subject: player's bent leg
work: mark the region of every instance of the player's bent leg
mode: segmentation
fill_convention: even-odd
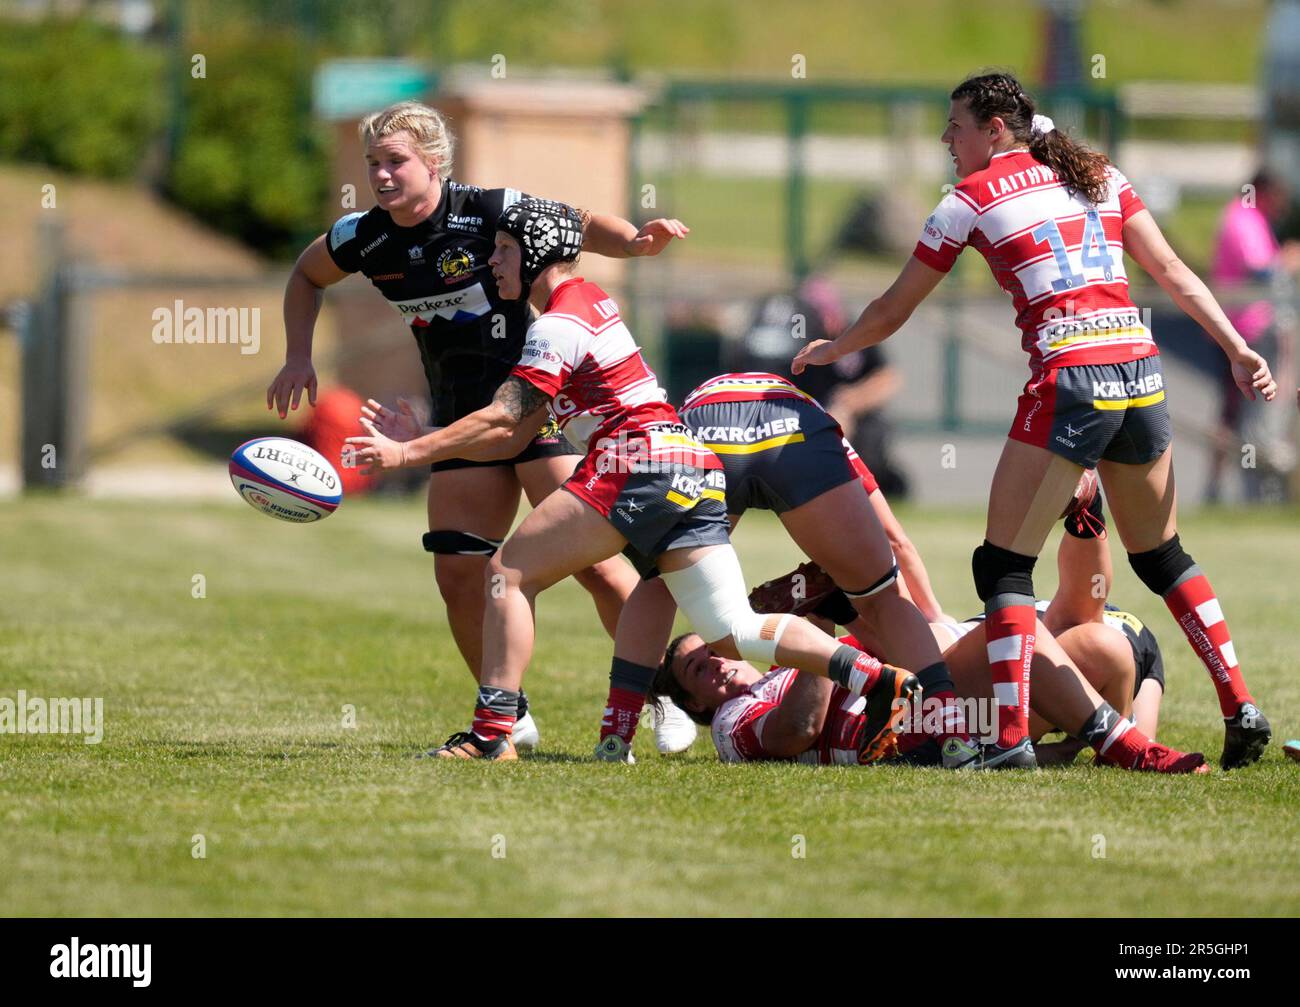
[[[803,619],[787,614],[758,615],[749,606],[744,577],[733,547],[725,544],[669,550],[656,558],[663,578],[678,605],[707,644],[722,655],[768,665],[778,663],[827,677],[858,695],[868,694],[882,679],[883,664],[870,655],[839,642]]]
[[[638,579],[634,570],[620,557],[614,556],[574,573],[574,578],[592,597],[602,624],[609,635],[614,637],[623,605],[636,586]],[[570,477],[582,458],[577,455],[559,455],[539,458],[517,465],[515,469],[526,496],[532,506],[536,507],[544,498],[557,489]]]
[[[898,567],[887,536],[860,481],[855,480],[827,491],[809,502],[780,514],[781,520],[798,546],[833,579],[865,622],[871,639],[880,642],[880,654],[891,663],[912,669],[924,690],[924,702],[939,704],[938,717],[920,717],[944,748],[945,765],[955,769],[972,763],[977,757],[954,693],[952,681],[928,623],[916,606],[901,593]]]
[[[508,466],[445,469],[431,474],[428,493],[429,533],[423,537],[424,548],[434,556],[435,579],[446,608],[453,639],[476,681],[480,678],[482,661],[483,579],[489,558],[507,535],[518,508],[520,485]]]
[[[1110,703],[1121,715],[1128,717],[1132,711],[1132,699],[1135,690],[1136,666],[1132,648],[1125,637],[1102,623],[1093,622],[1077,625],[1063,631],[1055,638],[1093,690],[1106,702]]]
[[[623,607],[615,637],[614,657],[611,666],[609,691],[600,729],[597,757],[609,761],[630,761],[630,750],[640,715],[669,641],[677,608],[672,596],[659,576],[639,582]],[[666,697],[662,697],[654,708],[654,728],[657,748],[663,755],[685,751],[694,742],[697,733],[695,723]]]
[[[1045,539],[1075,491],[1084,467],[1035,445],[1008,438],[996,469],[990,494],[985,542],[974,551],[972,566],[977,591],[986,608],[985,637],[1000,722],[1000,735],[995,751],[986,752],[985,765],[1029,765],[1033,751],[1028,739],[1031,663],[1036,640],[1037,620],[1032,572]]]
[[[1176,499],[1171,448],[1157,458],[1142,465],[1103,461],[1098,469],[1111,506],[1113,522],[1129,554],[1130,565],[1143,583],[1163,600],[1209,674],[1217,693],[1225,726],[1225,741],[1219,764],[1227,770],[1257,762],[1271,739],[1271,729],[1247,688],[1222,608],[1210,582],[1181,544],[1176,528]]]
[[[535,631],[534,605],[537,594],[576,571],[618,553],[627,542],[600,514],[567,491],[548,495],[524,520],[489,563],[484,589],[486,604],[483,626],[483,669],[471,730],[452,737],[437,753],[440,757],[513,758],[514,748],[511,739],[523,675],[532,655]]]

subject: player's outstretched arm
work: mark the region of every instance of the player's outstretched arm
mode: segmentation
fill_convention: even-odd
[[[801,374],[806,366],[826,365],[863,348],[883,342],[906,322],[919,304],[934,290],[945,274],[912,257],[908,261],[894,282],[885,292],[868,304],[857,320],[833,341],[819,340],[808,345],[793,359],[792,370],[795,375]]]
[[[546,420],[550,395],[518,376],[511,375],[498,389],[491,403],[449,425],[408,441],[395,441],[384,434],[364,414],[360,420],[368,435],[348,438],[345,443],[353,450],[356,462],[369,472],[424,465],[451,458],[486,460],[518,453],[517,445],[532,437]]]
[[[583,250],[613,258],[621,258],[657,255],[675,238],[684,239],[691,230],[678,219],[660,218],[650,221],[640,228],[617,215],[584,211]]]
[[[1231,323],[1206,285],[1177,255],[1168,243],[1149,210],[1144,209],[1128,217],[1123,226],[1124,247],[1171,297],[1180,309],[1195,321],[1218,343],[1231,364],[1234,380],[1245,397],[1253,401],[1259,392],[1269,401],[1276,395],[1276,384],[1263,357],[1250,349]]]
[[[316,403],[317,380],[311,358],[314,328],[322,302],[324,288],[340,281],[348,275],[335,264],[326,248],[327,235],[321,235],[307,247],[296,262],[286,286],[283,309],[286,338],[286,362],[267,389],[267,407],[276,409],[281,419],[285,418],[289,409],[297,410],[304,389],[312,406]]]

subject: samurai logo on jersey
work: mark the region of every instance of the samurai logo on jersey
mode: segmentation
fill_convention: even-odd
[[[432,322],[435,317],[456,322],[473,320],[490,312],[490,303],[481,283],[476,284],[456,292],[407,300],[389,301],[409,323],[418,320],[427,323]]]

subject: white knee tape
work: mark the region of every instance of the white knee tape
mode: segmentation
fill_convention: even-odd
[[[678,605],[706,643],[714,643],[731,636],[742,659],[773,664],[777,646],[791,615],[759,615],[749,606],[743,573],[733,547],[726,546],[714,549],[701,560],[687,569],[662,573],[662,577]]]

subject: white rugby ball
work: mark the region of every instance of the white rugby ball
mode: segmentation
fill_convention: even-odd
[[[337,471],[325,457],[305,444],[284,437],[262,437],[241,444],[233,453],[228,467],[232,483],[244,500],[261,512],[288,522],[303,523],[318,521],[334,511],[342,500],[342,483]]]

